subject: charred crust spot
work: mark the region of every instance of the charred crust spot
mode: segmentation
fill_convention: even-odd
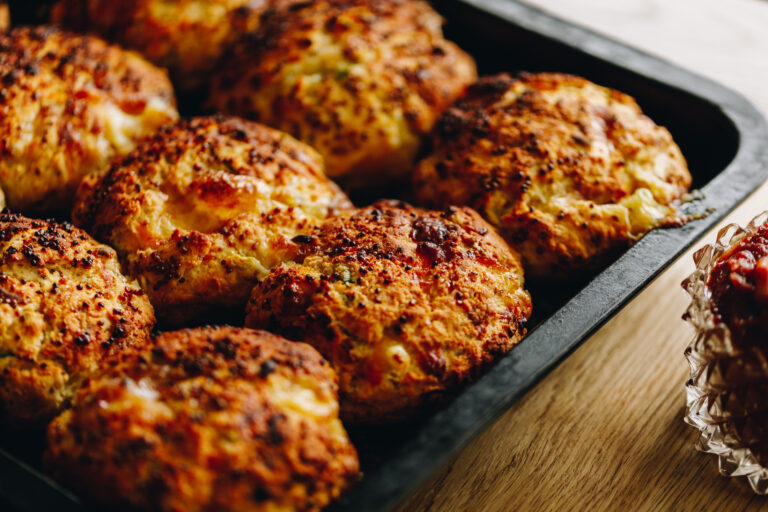
[[[80,347],[84,347],[90,344],[91,342],[91,338],[90,334],[86,332],[79,335],[75,337],[73,341],[76,345]]]
[[[260,503],[266,502],[272,498],[272,494],[266,487],[262,486],[258,486],[252,491],[252,496],[255,502]]]
[[[43,266],[42,260],[33,247],[26,244],[22,246],[21,253],[32,266],[39,267]]]
[[[282,414],[273,414],[268,420],[268,442],[272,445],[278,445],[282,444],[285,440],[284,436],[280,428],[280,424],[286,421],[286,416]]]
[[[259,368],[259,375],[261,378],[265,378],[271,374],[276,370],[277,366],[277,362],[273,359],[269,359],[263,362],[262,362]]]
[[[294,243],[301,244],[309,244],[313,243],[315,239],[312,236],[308,235],[298,235],[294,237],[293,236],[292,240]]]
[[[429,350],[423,354],[421,365],[428,374],[441,378],[446,375],[447,365],[445,357],[441,351],[437,350]]]
[[[231,338],[227,337],[223,337],[215,340],[214,345],[216,352],[222,355],[227,359],[233,359],[237,354],[237,345]]]
[[[422,216],[412,223],[413,231],[413,239],[419,242],[424,242],[439,245],[446,241],[449,235],[448,228],[444,222],[439,219],[427,216]],[[449,216],[453,213],[448,213]]]
[[[510,75],[505,73],[503,74],[485,76],[481,78],[467,89],[466,100],[460,102],[460,105],[468,105],[470,101],[481,98],[489,102],[494,101],[494,98],[499,98],[509,90],[516,80]]]

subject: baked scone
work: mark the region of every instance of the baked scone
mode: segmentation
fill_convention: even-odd
[[[290,0],[178,0],[171,2],[167,0],[140,0],[126,1],[102,0],[61,0],[54,6],[51,16],[53,22],[80,31],[92,31],[112,41],[141,52],[145,57],[156,64],[169,69],[176,85],[182,90],[194,89],[208,82],[216,64],[226,50],[243,35],[256,30],[262,13],[267,9],[282,4],[290,3]]]
[[[51,27],[16,28],[0,36],[0,72],[3,87],[0,96],[0,186],[5,192],[8,207],[15,210],[42,212],[65,211],[70,208],[77,185],[85,174],[106,170],[112,158],[126,154],[133,149],[137,141],[177,118],[173,91],[165,72],[148,63],[138,55],[107,44],[96,38],[71,34]]]
[[[357,456],[338,417],[336,376],[325,360],[308,345],[291,342],[265,332],[223,327],[163,333],[156,340],[156,347],[92,378],[79,390],[72,407],[50,424],[44,466],[59,480],[84,497],[111,510],[116,507],[150,511],[186,512],[243,511],[318,511],[334,499],[359,476]]]
[[[20,425],[41,423],[50,419],[68,402],[81,382],[116,356],[140,348],[147,343],[154,323],[153,310],[143,290],[135,283],[122,275],[115,251],[97,243],[84,232],[70,225],[29,219],[14,214],[0,213],[0,416],[4,421]]]
[[[419,407],[434,402],[477,375],[484,366],[509,351],[525,333],[524,326],[531,313],[530,295],[523,287],[523,272],[518,256],[477,213],[468,208],[450,208],[442,212],[425,211],[398,202],[382,201],[361,210],[329,220],[301,239],[303,257],[298,264],[281,264],[253,289],[245,325],[278,332],[289,338],[310,343],[327,358],[339,374],[342,418],[359,424],[401,420],[415,413]]]
[[[281,9],[264,16],[261,28],[254,37],[238,45],[214,78],[209,104],[218,110],[254,119],[284,130],[316,148],[325,157],[329,176],[343,179],[349,186],[363,186],[408,174],[411,169],[422,139],[431,129],[437,117],[477,76],[473,59],[442,36],[442,18],[423,0],[320,0],[298,3],[290,9]]]
[[[73,214],[75,223],[117,250],[129,274],[137,278],[149,295],[161,322],[175,324],[194,320],[219,308],[243,307],[254,284],[295,249],[294,238],[336,211],[351,208],[351,203],[335,184],[323,175],[323,160],[313,149],[285,134],[258,124],[234,118],[202,117],[166,127],[122,161],[115,164],[103,178],[94,177],[83,180]]]
[[[645,116],[631,97],[575,76],[543,73],[514,76],[503,74],[483,78],[440,118],[434,133],[434,153],[419,163],[412,179],[417,202],[438,208],[453,204],[471,206],[499,230],[509,243],[521,252],[527,275],[549,279],[566,278],[581,270],[601,267],[614,251],[628,246],[648,231],[667,220],[692,181],[684,158],[668,131]]]

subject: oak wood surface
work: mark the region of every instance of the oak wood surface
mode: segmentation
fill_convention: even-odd
[[[683,423],[684,393],[687,365],[682,354],[693,332],[680,318],[689,302],[679,283],[693,270],[691,249],[494,424],[402,507],[402,511],[613,510],[747,510],[768,509],[768,499],[755,496],[743,478],[735,479],[719,476],[715,457],[694,451],[695,431]],[[768,113],[768,2],[756,0],[528,0],[534,5],[697,71],[739,91]],[[768,185],[762,186],[718,226],[734,221],[743,224],[768,206]],[[714,229],[693,248],[714,240]]]

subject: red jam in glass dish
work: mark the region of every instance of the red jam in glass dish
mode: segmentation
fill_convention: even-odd
[[[735,349],[742,349],[753,344],[768,344],[768,222],[751,235],[744,238],[722,256],[711,271],[708,283],[711,294],[712,307],[716,321],[725,323],[731,332],[731,338]]]

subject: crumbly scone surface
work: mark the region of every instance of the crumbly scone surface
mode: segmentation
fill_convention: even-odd
[[[442,399],[443,395],[476,376],[482,367],[506,353],[525,333],[524,325],[531,312],[530,296],[523,286],[523,273],[518,255],[470,208],[452,208],[442,212],[430,212],[395,202],[381,201],[367,208],[329,220],[301,240],[303,256],[299,263],[281,265],[254,288],[248,307],[247,325],[275,331],[313,345],[330,361],[339,374],[342,414],[349,421],[368,423],[401,419],[415,412],[418,406]]]
[[[159,127],[177,119],[173,90],[165,71],[155,67],[137,54],[107,44],[98,38],[71,34],[52,27],[22,27],[0,34],[0,76],[2,80],[0,99],[0,187],[4,190],[8,207],[25,212],[64,212],[71,206],[74,193],[82,177],[90,173],[106,171],[112,159],[130,152],[139,140],[155,132]]]
[[[12,423],[34,423],[49,419],[70,400],[80,382],[115,356],[141,348],[147,343],[154,323],[154,314],[146,295],[138,284],[122,275],[116,254],[112,249],[96,242],[81,230],[69,225],[28,219],[3,212],[0,216],[0,416]]]
[[[258,124],[234,118],[204,117],[180,122],[164,129],[122,161],[115,164],[104,177],[83,180],[72,219],[97,238],[114,246],[125,263],[127,272],[138,279],[149,295],[161,321],[173,324],[194,320],[196,315],[221,307],[242,307],[255,283],[296,250],[293,238],[337,211],[352,208],[349,200],[323,173],[323,160],[314,150],[285,134]]]
[[[299,2],[292,8],[277,10],[264,17],[261,28],[254,38],[238,45],[215,78],[208,104],[222,111],[245,116],[285,130],[316,148],[325,157],[329,176],[339,177],[352,186],[368,184],[407,174],[411,169],[422,139],[431,129],[437,117],[476,77],[475,65],[471,57],[442,36],[442,19],[427,3],[420,0],[322,0],[315,2]]]
[[[168,332],[157,337],[155,346],[139,357],[127,358],[119,365],[92,379],[79,391],[72,409],[63,413],[49,427],[45,465],[56,478],[103,506],[130,506],[137,510],[208,512],[225,510],[257,512],[282,510],[318,511],[335,498],[358,477],[358,458],[338,417],[336,375],[313,348],[263,332],[227,327]]]
[[[417,202],[439,207],[454,204],[469,205],[482,214],[522,254],[528,273],[538,277],[563,278],[580,269],[594,269],[602,265],[610,252],[626,247],[649,230],[666,221],[691,183],[691,176],[681,152],[668,131],[643,115],[635,101],[626,95],[570,75],[542,73],[485,77],[468,89],[467,95],[444,113],[434,132],[434,153],[418,164],[413,180]]]

